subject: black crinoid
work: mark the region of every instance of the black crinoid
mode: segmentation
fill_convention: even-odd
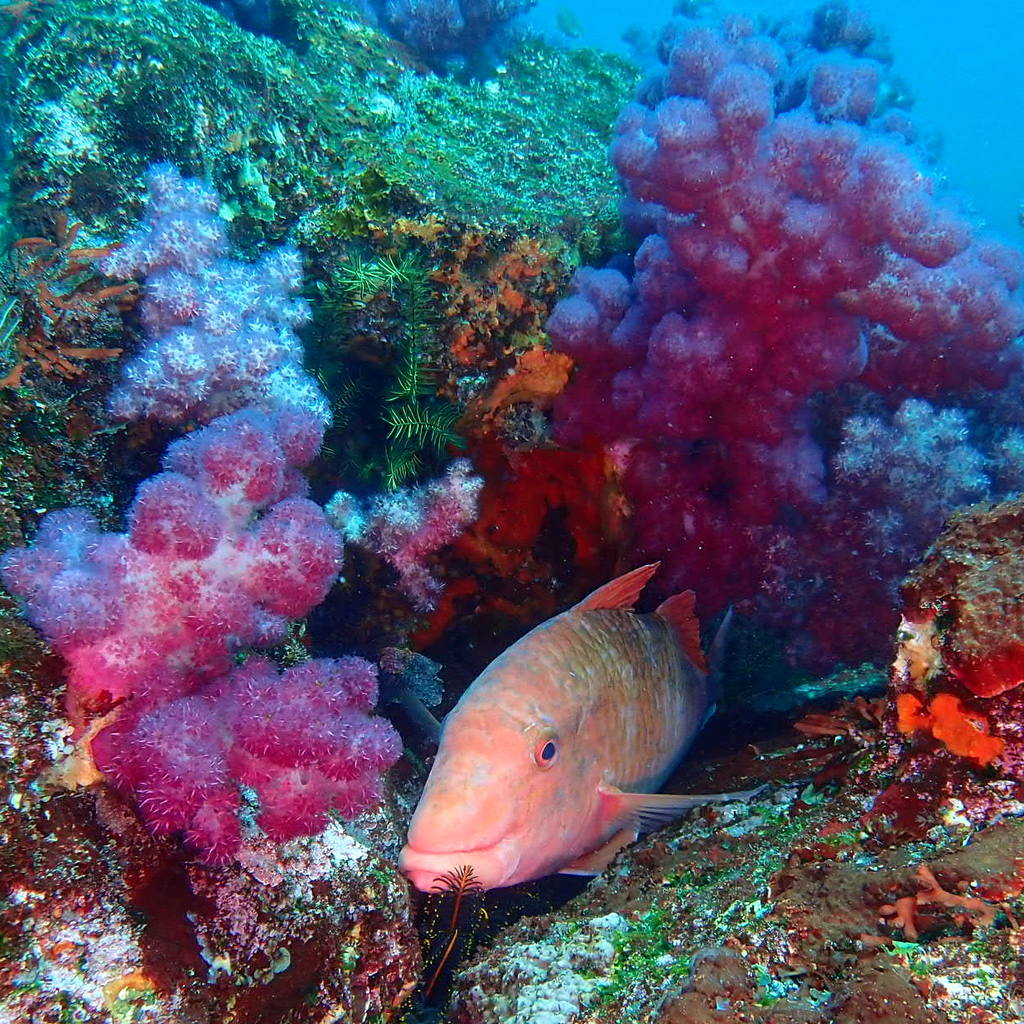
[[[437,299],[425,261],[411,251],[400,257],[385,255],[368,259],[358,254],[339,267],[329,281],[319,282],[317,319],[323,337],[317,373],[333,401],[335,421],[327,440],[344,476],[362,479],[370,487],[393,490],[423,474],[438,470],[450,448],[462,448],[466,444],[455,429],[462,410],[438,396],[440,348],[435,332]]]
[[[470,865],[463,865],[436,878],[432,888],[435,895],[427,897],[429,905],[425,908],[427,948],[425,952],[426,971],[421,998],[429,1002],[443,976],[451,974],[460,957],[472,944],[474,935],[485,912],[479,900],[469,899],[482,893],[483,889]]]

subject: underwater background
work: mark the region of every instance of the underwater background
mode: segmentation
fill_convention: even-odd
[[[542,0],[0,0],[0,1024],[28,1022],[538,1022],[984,1023],[1024,1020],[1024,504],[1024,21],[1013,3],[659,3],[635,10]],[[437,793],[429,856],[415,868]]]

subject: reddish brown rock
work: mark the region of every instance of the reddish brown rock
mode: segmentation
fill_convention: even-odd
[[[390,1020],[421,972],[419,944],[411,920],[407,886],[390,864],[400,842],[404,802],[391,793],[383,809],[349,824],[332,821],[322,834],[279,845],[260,838],[253,826],[235,864],[209,869],[186,856],[177,842],[153,838],[132,809],[100,783],[72,790],[53,788],[75,778],[67,772],[57,777],[47,766],[68,751],[69,728],[46,701],[8,701],[3,722],[10,761],[32,769],[11,774],[0,817],[4,901],[0,913],[0,1021],[78,1021],[87,1024],[157,1020],[186,1024],[315,1024]]]

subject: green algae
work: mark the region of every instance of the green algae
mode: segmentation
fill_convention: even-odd
[[[82,425],[79,420],[87,415],[80,404],[57,392],[61,384],[45,382],[42,395],[36,389],[22,388],[11,398],[0,400],[0,422],[4,427],[0,445],[0,551],[25,543],[43,514],[52,509],[76,505],[87,507],[107,526],[114,521],[115,497],[104,487],[106,464],[119,428],[100,430]]]
[[[601,980],[601,987],[587,1009],[596,1011],[622,1003],[637,988],[652,987],[652,979],[658,977],[658,983],[687,977],[689,971],[687,960],[678,958],[669,936],[671,932],[667,912],[663,907],[655,906],[634,920],[628,921],[626,928],[612,938],[615,954],[607,979]]]
[[[673,922],[685,915],[708,914],[710,929],[717,944],[752,927],[773,912],[773,905],[756,896],[744,901],[728,900],[728,895],[740,885],[753,893],[766,893],[770,879],[780,866],[780,852],[806,831],[808,825],[772,803],[755,803],[751,807],[756,824],[742,842],[749,843],[750,857],[724,869],[704,865],[668,875],[663,888],[652,896],[650,909],[628,922],[626,928],[614,941],[616,952],[607,977],[595,999],[587,1007],[589,1013],[612,1011],[631,1020],[647,1020],[652,1004],[660,995],[677,992],[691,973],[691,958],[676,937]],[[767,968],[762,966],[757,979],[759,990],[773,1001],[785,994]],[[733,844],[721,843],[722,849],[731,849]]]
[[[62,384],[45,380],[40,393],[36,388],[4,389],[0,398],[0,552],[28,543],[42,516],[52,509],[76,506],[88,508],[106,528],[116,524],[117,499],[107,484],[107,469],[119,429],[103,430],[83,429],[83,422],[92,423],[81,405],[62,393]],[[50,652],[48,646],[22,616],[18,604],[0,586],[0,693],[30,687],[34,676],[40,675],[40,665]]]
[[[36,207],[70,202],[81,218],[118,233],[138,205],[141,172],[153,161],[170,160],[187,173],[205,177],[220,190],[243,241],[279,237],[302,217],[307,237],[362,236],[382,219],[427,210],[472,221],[565,229],[581,236],[585,246],[616,227],[616,184],[606,155],[613,120],[635,86],[636,69],[615,57],[584,50],[565,52],[531,41],[523,43],[491,81],[465,83],[435,76],[412,64],[409,54],[345,7],[302,0],[280,0],[288,37],[285,42],[252,35],[193,0],[113,0],[100,6],[81,0],[57,0],[0,43],[0,62],[18,68],[9,104],[16,220],[40,219]]]
[[[326,391],[332,395],[333,424],[325,440],[325,449],[355,476],[392,491],[442,460],[449,447],[464,448],[466,442],[455,428],[462,408],[437,397],[439,346],[436,328],[440,319],[439,298],[430,280],[431,268],[419,252],[410,249],[397,259],[387,255],[366,260],[357,252],[326,281],[317,282],[318,301],[314,307],[314,320],[325,340],[315,357],[315,371]],[[358,346],[349,345],[353,338],[361,339]],[[357,356],[352,347],[366,349]]]
[[[289,234],[311,260],[310,277],[329,280],[338,264],[356,248],[378,247],[387,227],[402,217],[497,231],[534,229],[568,241],[566,267],[614,245],[618,236],[617,187],[606,153],[614,119],[635,85],[636,69],[616,58],[590,51],[563,52],[532,41],[522,44],[490,81],[468,83],[436,76],[413,63],[410,53],[342,6],[307,0],[279,0],[283,40],[255,36],[194,0],[59,0],[34,10],[0,40],[0,61],[8,88],[0,98],[0,125],[6,125],[12,218],[17,235],[49,235],[59,214],[82,222],[90,246],[120,239],[140,215],[144,170],[155,161],[169,161],[217,187],[236,253],[244,259]],[[0,523],[0,548],[22,543],[45,508],[102,502],[101,516],[110,526],[113,463],[105,474],[76,468],[89,460],[59,423],[81,408],[81,390],[106,385],[119,368],[90,365],[88,382],[39,381],[6,396],[15,413],[0,409],[5,424],[26,411],[35,424],[28,432],[17,425],[0,450],[4,471],[0,491],[17,523]],[[454,407],[439,404],[431,421],[406,415],[388,426],[415,456],[425,436],[450,441]],[[307,340],[314,359],[338,354],[322,318],[313,326],[325,336]],[[380,459],[371,474],[397,481],[416,467]],[[336,367],[321,367],[330,385],[342,383]],[[94,436],[102,431],[102,412],[86,430]],[[421,410],[424,399],[398,411]]]

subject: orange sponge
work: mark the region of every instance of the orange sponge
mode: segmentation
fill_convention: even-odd
[[[1005,741],[989,733],[989,724],[985,716],[966,709],[960,698],[948,693],[940,693],[932,699],[927,709],[918,697],[912,693],[901,693],[896,700],[899,731],[908,735],[918,731],[925,731],[941,742],[953,753],[976,761],[979,766],[988,765],[1004,751]]]

